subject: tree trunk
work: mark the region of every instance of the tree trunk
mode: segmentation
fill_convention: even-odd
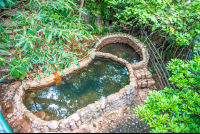
[[[76,40],[74,36],[74,38],[71,46],[71,50],[73,53],[74,49],[74,45]]]
[[[83,7],[84,3],[84,0],[82,0],[81,3],[80,10],[81,11]],[[81,12],[80,12],[79,13],[79,20],[81,17]]]

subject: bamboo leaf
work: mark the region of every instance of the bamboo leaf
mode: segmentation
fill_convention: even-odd
[[[0,82],[2,82],[6,77],[7,76],[2,76],[4,77],[0,79]]]
[[[0,0],[0,7],[1,5],[4,9],[5,8],[5,4],[3,0]]]
[[[21,41],[15,45],[15,47],[20,46],[26,41],[24,40]]]
[[[38,75],[36,75],[37,80],[39,80],[40,82],[41,78],[39,75]]]

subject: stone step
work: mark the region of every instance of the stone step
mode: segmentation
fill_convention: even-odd
[[[11,13],[11,15],[9,10],[7,10],[3,12],[2,11],[3,17],[13,17],[18,14],[20,13],[16,12],[18,11],[22,13],[25,11],[22,9],[17,8],[17,10],[16,9],[12,9]]]
[[[15,46],[11,44],[6,44],[5,46],[7,47],[8,45],[9,48],[15,48]],[[2,47],[4,43],[2,42],[0,42],[0,43]],[[7,45],[7,46],[6,46],[6,45]]]
[[[139,89],[139,90],[138,94],[141,99],[144,100],[145,100],[148,95],[149,95],[148,92],[153,90],[149,88],[142,88],[144,89]]]
[[[10,57],[12,58],[6,60],[5,62],[6,64],[11,62],[14,58],[14,56]]]
[[[144,69],[139,69],[134,71],[134,75],[135,75],[137,79],[147,79],[145,78],[149,79],[153,77],[152,76],[151,72],[149,72],[147,68],[142,68]]]
[[[15,48],[15,46],[10,44],[6,44],[7,46],[11,48]]]
[[[9,52],[7,53],[0,52],[0,55],[4,56],[2,57],[11,55],[15,52],[15,48],[13,47],[9,49],[11,50],[7,51]]]
[[[138,82],[137,83],[138,87],[136,88],[148,88],[154,86],[155,82],[153,79],[140,79],[136,81]]]
[[[14,38],[14,36],[13,35],[9,35],[9,40],[13,40]],[[2,42],[2,41],[1,40],[1,42]]]
[[[10,20],[6,20],[4,21],[2,26],[5,27],[11,24],[11,21]],[[12,22],[13,25],[16,25],[16,22]]]
[[[8,65],[4,65],[6,66],[3,65],[1,66],[0,67],[0,79],[9,72],[8,71],[4,69],[8,69]]]
[[[7,34],[10,35],[12,35],[12,30],[10,28],[8,31],[7,29]]]
[[[0,74],[3,75],[7,74],[9,72],[6,70],[0,70]]]
[[[9,35],[9,40],[13,40],[14,38],[14,36],[13,35]]]

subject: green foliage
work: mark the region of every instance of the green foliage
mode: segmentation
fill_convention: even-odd
[[[100,33],[105,34],[109,31],[109,32],[113,32],[120,29],[109,29],[109,22],[110,20],[114,21],[114,16],[117,12],[121,12],[124,8],[125,10],[126,2],[128,0],[100,0],[102,1],[96,0],[87,0],[85,5],[87,6],[84,9],[85,12],[89,12],[90,13],[89,24],[90,22],[92,23],[91,25],[95,28],[92,31],[92,33],[96,33],[96,34]],[[101,16],[100,20],[102,25],[99,29],[95,21],[98,15],[102,15]],[[79,1],[81,0],[77,0]]]
[[[17,49],[16,54],[15,62],[11,62],[9,65],[10,68],[8,70],[11,76],[19,77],[23,79],[25,75],[25,71],[29,71],[29,69],[38,68],[42,71],[42,75],[48,76],[52,73],[58,70],[59,71],[65,68],[70,66],[73,62],[77,65],[78,60],[78,56],[76,52],[70,51],[70,47],[73,48],[75,43],[77,43],[84,38],[87,39],[94,39],[89,31],[92,27],[88,25],[83,24],[81,19],[78,18],[78,13],[79,9],[73,1],[67,0],[55,0],[49,1],[31,0],[25,7],[30,10],[22,13],[17,14],[13,19],[17,24],[8,26],[7,28],[12,28],[17,33],[14,37],[13,43]],[[25,68],[24,60],[26,60],[27,67]],[[78,44],[84,49],[84,44]],[[39,79],[37,72],[35,72],[38,79]],[[13,71],[14,68],[17,71]],[[75,42],[72,40],[75,39]],[[17,64],[14,63],[17,62]]]
[[[0,0],[0,10],[1,12],[1,7],[5,8],[6,6],[11,7],[13,3],[15,0]]]
[[[200,57],[198,54],[194,56],[194,60],[193,60],[186,62],[182,61],[184,60],[176,59],[172,59],[168,64],[167,69],[172,72],[172,77],[169,79],[171,82],[176,84],[179,88],[184,89],[189,89],[187,88],[194,89],[200,89]]]
[[[141,115],[142,117],[142,121],[145,121],[152,128],[150,132],[153,133],[173,133],[171,132],[178,133],[200,133],[200,125],[199,127],[200,120],[199,115],[200,117],[200,95],[197,93],[189,89],[180,91],[176,89],[177,90],[175,90],[171,88],[166,88],[162,91],[149,91],[149,95],[145,101],[145,105],[141,107],[141,105],[134,109],[135,113],[137,113],[133,116],[137,116]]]
[[[172,59],[169,63],[167,67],[172,73],[170,80],[177,85],[180,89],[165,88],[163,91],[149,91],[149,95],[145,101],[145,106],[138,106],[135,110],[135,117],[140,115],[143,117],[142,120],[149,124],[151,128],[152,128],[150,132],[155,133],[173,133],[171,132],[180,133],[200,133],[200,125],[199,127],[200,120],[199,115],[200,117],[200,97],[199,93],[200,85],[200,57],[197,53],[192,61],[185,62],[182,60],[176,59]],[[195,90],[199,90],[196,93]]]
[[[23,80],[25,77],[25,73],[27,70],[27,68],[28,64],[27,66],[28,63],[26,59],[20,60],[22,61],[15,59],[10,62],[12,63],[8,63],[9,65],[9,74],[10,76],[14,76],[16,78],[20,78],[18,79]]]
[[[6,34],[7,30],[5,28],[4,29],[2,25],[3,25],[2,21],[0,24],[0,52],[3,53],[8,53],[9,48],[10,49],[6,44],[5,42],[9,42],[9,37],[7,33]],[[0,66],[3,65],[5,65],[6,58],[0,55]]]
[[[134,23],[134,27],[139,27],[143,29],[147,28],[147,27],[152,29],[153,33],[157,33],[161,36],[165,38],[169,43],[173,49],[172,54],[175,55],[174,51],[174,47],[188,46],[192,45],[195,46],[199,46],[200,44],[200,43],[192,43],[194,40],[196,36],[200,34],[200,0],[194,0],[190,1],[186,0],[182,0],[179,2],[176,0],[136,0],[132,1],[127,1],[127,5],[123,11],[122,12],[118,12],[115,16],[120,22],[121,25],[132,26]]]

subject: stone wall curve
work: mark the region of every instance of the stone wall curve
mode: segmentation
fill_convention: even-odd
[[[100,38],[100,40],[95,44],[94,49],[96,51],[98,51],[103,47],[108,44],[113,43],[122,43],[127,44],[131,47],[139,54],[142,59],[140,62],[136,63],[132,63],[132,67],[135,69],[140,69],[146,67],[147,67],[147,66],[149,59],[149,55],[145,45],[140,41],[136,38],[128,34],[122,33],[117,33],[113,34],[109,34]]]
[[[32,90],[43,87],[47,87],[56,84],[56,77],[52,74],[48,77],[42,78],[41,81],[35,80],[32,81],[28,80],[22,81],[22,84],[16,90],[14,97],[14,108],[19,114],[23,116],[24,119],[28,121],[31,125],[33,132],[71,132],[77,129],[82,125],[86,124],[92,120],[104,115],[112,111],[130,104],[134,101],[135,95],[136,95],[137,81],[134,70],[146,67],[149,59],[149,56],[145,46],[141,42],[135,38],[127,34],[110,34],[101,38],[96,44],[94,49],[92,53],[85,58],[80,61],[79,62],[80,67],[78,67],[73,63],[70,68],[66,68],[62,71],[66,74],[64,76],[61,72],[57,72],[58,75],[63,78],[67,77],[75,72],[87,67],[92,61],[96,57],[108,58],[119,63],[124,65],[127,69],[129,73],[129,84],[124,87],[117,92],[108,96],[107,97],[88,105],[85,107],[78,110],[73,114],[65,119],[62,119],[58,121],[53,120],[49,121],[45,121],[37,117],[27,109],[24,105],[22,100],[26,90]],[[105,46],[106,44],[119,42],[126,43],[130,45],[133,49],[137,50],[141,57],[142,57],[142,61],[135,63],[131,63],[121,58],[114,55],[108,53],[104,53],[99,51],[101,47]]]

